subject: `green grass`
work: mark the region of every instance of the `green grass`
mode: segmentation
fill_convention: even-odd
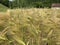
[[[0,12],[5,12],[8,8],[9,7],[3,6],[5,5],[0,4]]]

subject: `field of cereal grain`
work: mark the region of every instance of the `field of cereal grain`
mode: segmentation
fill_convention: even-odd
[[[56,9],[41,9],[34,8],[30,9],[16,9],[8,10],[8,11],[4,13],[5,12],[0,12],[0,45],[60,45],[60,10]]]

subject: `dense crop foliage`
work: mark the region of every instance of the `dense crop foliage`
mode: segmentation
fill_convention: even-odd
[[[60,42],[60,12],[59,14],[60,10],[54,9],[36,9],[32,8],[34,9],[20,9],[12,10],[8,10],[7,14],[6,12],[7,15],[3,14],[0,13],[1,14],[0,19],[0,45],[56,45],[60,44],[59,40]]]

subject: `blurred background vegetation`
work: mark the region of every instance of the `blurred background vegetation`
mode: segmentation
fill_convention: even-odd
[[[12,8],[16,8],[17,7],[22,8],[20,7],[24,8],[22,7],[27,8],[28,6],[28,8],[32,7],[39,8],[49,7],[50,8],[52,3],[60,3],[60,0],[15,0],[11,1],[7,0],[0,0],[0,3],[8,7],[12,6],[10,7]]]

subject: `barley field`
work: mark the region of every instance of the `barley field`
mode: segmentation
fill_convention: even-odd
[[[33,8],[31,9],[14,9],[10,10],[12,9],[7,10],[7,12],[0,12],[0,45],[60,45],[60,9],[39,9]]]

